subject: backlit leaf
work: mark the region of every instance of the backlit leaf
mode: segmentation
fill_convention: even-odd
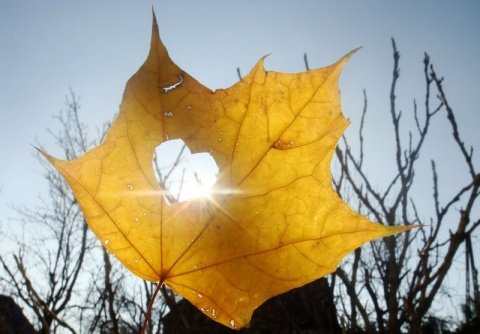
[[[388,227],[373,223],[353,211],[340,199],[332,188],[330,164],[337,141],[348,124],[341,112],[338,88],[338,77],[343,66],[353,52],[327,67],[296,74],[265,72],[262,58],[247,76],[230,88],[211,91],[173,63],[159,37],[157,24],[154,20],[150,51],[146,61],[126,85],[120,112],[103,143],[76,160],[63,161],[44,154],[66,179],[74,192],[90,227],[106,248],[134,274],[146,280],[165,284],[190,301],[210,317],[232,328],[248,326],[253,310],[268,298],[305,284],[334,271],[343,257],[364,243],[376,238],[397,233],[409,227]],[[184,140],[192,152],[209,152],[219,166],[219,175],[211,197],[168,205],[158,184],[152,166],[152,158],[156,147],[164,141],[178,138]]]

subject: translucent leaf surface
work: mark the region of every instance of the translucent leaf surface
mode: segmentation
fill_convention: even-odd
[[[44,154],[61,173],[72,188],[90,227],[106,248],[134,274],[149,281],[164,283],[189,300],[211,318],[233,328],[247,326],[255,308],[269,298],[305,284],[334,271],[343,257],[364,243],[373,239],[403,231],[405,227],[392,228],[373,223],[353,211],[337,196],[331,185],[330,163],[337,142],[348,123],[341,112],[338,88],[338,77],[343,66],[352,53],[327,67],[296,74],[266,72],[261,59],[247,76],[230,88],[213,92],[201,84],[172,62],[159,37],[157,24],[154,20],[150,51],[146,61],[126,85],[120,112],[103,143],[74,161],[63,161]],[[210,152],[219,167],[219,175],[212,197],[170,205],[166,204],[152,168],[152,158],[156,147],[166,140],[182,138],[193,152]]]

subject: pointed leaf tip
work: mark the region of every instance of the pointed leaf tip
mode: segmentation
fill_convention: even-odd
[[[157,20],[154,8],[153,7],[152,5],[152,33],[155,33],[156,31],[157,35],[159,30]]]
[[[157,25],[157,21],[155,11],[153,7],[153,4],[152,7],[152,14],[153,24],[156,25]]]
[[[358,47],[349,52],[347,55],[349,57],[353,56],[353,55],[362,49],[363,49],[363,46],[359,46],[361,47]]]
[[[387,230],[387,234],[386,232],[385,236],[390,236],[394,235],[411,230],[417,228],[422,228],[425,226],[423,225],[399,225],[397,226],[386,226]]]
[[[342,57],[340,61],[346,62],[355,54],[364,47],[358,47],[352,50]]]
[[[50,155],[41,149],[33,145],[32,146],[43,156],[53,165],[57,159],[54,157]]]

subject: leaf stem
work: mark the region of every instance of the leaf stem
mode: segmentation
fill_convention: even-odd
[[[163,284],[162,282],[159,282],[149,302],[147,310],[143,324],[141,329],[140,334],[144,334],[146,329],[148,325],[148,322],[150,318],[151,310],[153,309],[153,305],[157,295],[161,288]]]

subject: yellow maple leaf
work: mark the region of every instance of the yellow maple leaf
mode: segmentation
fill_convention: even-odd
[[[269,298],[305,284],[334,271],[343,257],[367,241],[403,231],[410,227],[388,227],[373,223],[353,211],[338,197],[331,184],[330,163],[337,141],[348,124],[341,112],[338,89],[338,77],[343,66],[353,52],[327,67],[296,74],[265,72],[262,58],[247,76],[230,88],[213,92],[202,85],[172,62],[159,37],[157,24],[154,18],[150,51],[146,61],[126,85],[120,112],[103,143],[76,160],[62,161],[43,153],[65,178],[72,189],[90,227],[106,248],[134,274],[146,280],[165,284],[190,301],[211,318],[232,328],[247,326],[255,308]],[[168,205],[154,175],[152,159],[156,147],[166,140],[182,138],[193,153],[209,151],[219,166],[219,177],[209,198]]]

